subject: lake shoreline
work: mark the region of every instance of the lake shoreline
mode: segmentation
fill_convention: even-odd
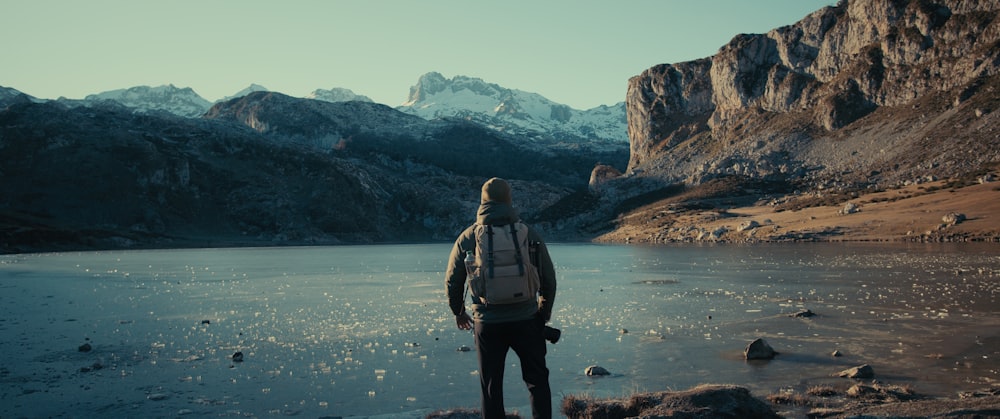
[[[619,217],[613,229],[596,237],[595,242],[625,244],[721,243],[843,242],[895,242],[904,243],[979,242],[1000,243],[1000,183],[988,182],[964,186],[949,186],[948,182],[938,181],[890,190],[863,194],[850,198],[821,191],[768,198],[744,204],[717,205],[716,209],[694,210],[678,209],[679,203],[668,201],[648,205]]]
[[[980,242],[1000,244],[1000,181],[956,186],[944,181],[910,185],[896,189],[862,194],[849,199],[821,191],[754,199],[750,202],[735,204],[727,197],[717,198],[713,209],[681,210],[689,201],[662,201],[620,215],[611,222],[608,230],[588,236],[576,232],[548,231],[536,225],[548,242],[627,244],[643,245],[717,243],[754,244],[811,242],[937,243]],[[156,250],[201,248],[276,247],[446,243],[451,241],[407,241],[363,242],[313,238],[276,240],[249,236],[199,236],[197,232],[159,235],[137,232],[127,237],[108,231],[95,230],[79,231],[70,236],[42,230],[31,242],[4,242],[0,254],[112,250]],[[0,230],[7,224],[12,231],[33,228],[20,221],[0,218]],[[52,236],[48,242],[41,237]]]
[[[449,244],[418,245],[239,248],[150,251],[96,251],[4,256],[0,261],[0,348],[11,356],[0,372],[0,416],[60,416],[104,413],[108,416],[166,416],[224,414],[328,416],[424,417],[432,408],[478,404],[475,354],[455,349],[472,345],[472,336],[456,329],[443,295],[442,261]],[[693,388],[702,382],[745,386],[756,397],[807,393],[813,386],[831,386],[840,395],[856,382],[836,375],[839,370],[870,363],[879,385],[900,385],[938,401],[997,382],[1000,321],[995,305],[998,251],[990,244],[879,245],[633,246],[554,243],[551,247],[562,283],[552,325],[564,331],[559,344],[548,346],[550,377],[559,404],[564,395],[611,397],[640,392]],[[774,360],[746,362],[742,352],[748,341],[764,337],[779,354]],[[514,368],[509,375],[510,406],[523,413],[523,387]],[[611,377],[587,377],[582,370],[595,363],[611,371]],[[780,404],[775,410],[798,418],[801,406]],[[815,317],[792,315],[809,308]]]

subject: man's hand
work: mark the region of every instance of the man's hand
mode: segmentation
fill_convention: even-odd
[[[458,328],[462,330],[471,330],[473,327],[473,321],[467,313],[463,311],[462,313],[456,316],[456,323]]]

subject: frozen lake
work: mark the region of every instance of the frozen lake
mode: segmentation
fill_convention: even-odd
[[[411,416],[442,408],[479,406],[476,354],[456,350],[474,344],[470,332],[457,331],[444,294],[443,271],[450,244],[132,251],[0,255],[0,417],[38,416],[159,416],[198,415],[249,417],[299,415],[303,417],[396,415]],[[993,244],[817,244],[647,247],[580,244],[550,244],[560,281],[552,325],[563,330],[562,340],[547,347],[555,407],[567,393],[617,398],[638,391],[681,390],[706,382],[746,386],[758,396],[826,384],[847,388],[851,380],[831,376],[844,369],[868,363],[881,383],[910,384],[920,393],[952,396],[957,391],[979,389],[1000,379],[1000,246]],[[515,354],[510,353],[505,388],[508,408],[530,413]],[[754,338],[763,337],[781,354],[773,361],[743,361],[742,349]],[[586,377],[583,369],[597,364],[613,372],[609,377]],[[788,316],[804,308],[818,315],[807,319]],[[244,353],[243,363],[230,358],[237,351]]]

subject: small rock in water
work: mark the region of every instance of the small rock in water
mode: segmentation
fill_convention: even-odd
[[[585,375],[590,376],[605,376],[610,375],[610,372],[604,368],[596,365],[588,366],[585,370]]]
[[[84,343],[84,344],[79,346],[78,349],[79,352],[88,352],[92,350],[92,346],[88,343]]]
[[[201,324],[205,325],[209,325],[211,323],[210,320],[203,320],[202,319]]]
[[[816,314],[809,309],[805,309],[791,315],[790,316],[790,317],[803,318],[808,318],[816,316]]]
[[[624,328],[623,327],[620,331],[620,334],[627,334],[629,333],[628,329]]]
[[[100,362],[96,362],[91,365],[92,366],[86,367],[81,367],[80,372],[84,373],[103,369],[104,367]]]
[[[834,357],[841,357],[842,355],[842,353],[838,350],[834,350],[831,355]]]
[[[458,346],[457,351],[462,352],[467,352],[471,351],[471,348],[467,346],[463,345],[459,347]]]
[[[763,359],[767,360],[772,359],[776,356],[777,352],[762,338],[757,338],[746,347],[744,352],[746,360]]]
[[[239,352],[235,352],[232,356],[232,361],[235,362],[242,362],[244,359],[244,355],[243,353],[238,351]]]

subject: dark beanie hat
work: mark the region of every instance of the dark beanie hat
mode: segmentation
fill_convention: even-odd
[[[511,187],[504,179],[494,177],[488,180],[483,184],[481,194],[481,203],[494,202],[512,204]]]

